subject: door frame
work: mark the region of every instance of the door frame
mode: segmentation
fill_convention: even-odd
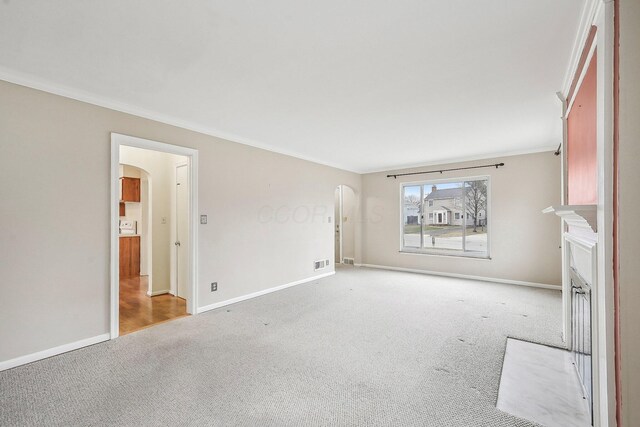
[[[112,132],[111,137],[111,174],[110,181],[111,185],[110,214],[110,298],[110,340],[119,337],[119,235],[118,231],[119,209],[119,180],[120,146],[126,146],[185,156],[188,158],[190,187],[189,192],[189,207],[190,211],[189,232],[190,239],[189,246],[189,254],[190,258],[189,275],[190,283],[187,304],[187,313],[197,315],[198,240],[198,150]]]

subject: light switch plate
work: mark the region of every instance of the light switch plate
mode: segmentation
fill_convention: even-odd
[[[207,215],[200,215],[200,224],[207,224],[207,222],[208,218]]]

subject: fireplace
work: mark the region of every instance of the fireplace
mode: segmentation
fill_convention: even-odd
[[[554,213],[563,219],[562,234],[562,241],[563,336],[567,349],[571,351],[578,378],[582,386],[582,393],[591,416],[591,425],[604,426],[601,419],[603,362],[598,358],[602,353],[601,329],[603,324],[598,321],[600,315],[597,306],[603,295],[598,283],[598,237],[595,205],[582,205],[576,206],[564,205],[550,207],[544,210],[545,213]]]

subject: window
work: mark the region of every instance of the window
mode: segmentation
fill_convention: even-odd
[[[489,177],[480,177],[451,180],[404,184],[401,185],[403,221],[401,233],[401,251],[405,252],[489,258],[489,237],[488,220],[490,212],[489,185]]]

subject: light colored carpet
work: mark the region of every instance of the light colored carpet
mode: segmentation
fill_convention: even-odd
[[[0,425],[90,426],[107,425],[146,426],[171,425],[249,426],[354,425],[448,426],[532,426],[527,422],[495,409],[507,335],[560,346],[561,294],[556,291],[360,268],[338,270],[337,275],[199,315],[170,322],[107,342],[0,373]]]
[[[536,422],[547,427],[586,427],[592,425],[589,404],[584,396],[583,389],[577,374],[572,353],[567,350],[509,338],[507,344],[496,407],[505,412]]]

